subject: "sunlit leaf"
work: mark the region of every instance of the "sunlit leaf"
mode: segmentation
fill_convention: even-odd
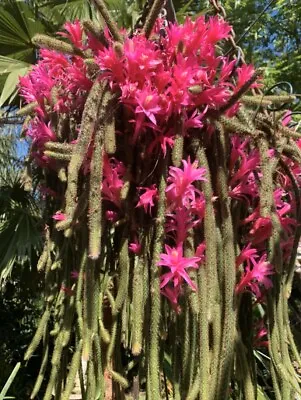
[[[12,96],[13,98],[16,96],[17,92],[17,86],[19,82],[19,78],[20,76],[24,76],[27,72],[28,71],[28,67],[22,67],[24,68],[14,70],[14,71],[10,72],[6,79],[0,98],[0,107],[2,107],[7,100],[13,101],[12,100]]]

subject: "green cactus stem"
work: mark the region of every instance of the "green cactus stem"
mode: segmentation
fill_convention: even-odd
[[[129,276],[130,265],[128,251],[128,239],[126,235],[122,239],[121,247],[119,254],[119,269],[118,290],[113,310],[113,315],[117,315],[121,309],[126,298],[128,294]]]
[[[251,78],[242,85],[237,92],[234,93],[229,99],[226,104],[222,106],[217,110],[217,114],[220,115],[224,113],[235,104],[236,104],[239,99],[243,96],[243,94],[247,92],[259,76],[263,74],[263,70],[261,69],[257,69],[259,70],[255,71]]]
[[[103,128],[101,125],[97,130],[94,141],[94,149],[91,162],[89,198],[88,226],[89,228],[89,257],[94,260],[98,259],[100,254],[101,246],[102,211],[101,190],[101,186],[103,171]]]
[[[36,34],[32,39],[32,44],[38,47],[45,48],[67,54],[74,55],[83,56],[83,55],[82,51],[73,46],[73,45],[55,38],[42,34]]]
[[[48,321],[50,317],[50,310],[47,308],[39,322],[36,332],[25,354],[24,359],[26,361],[31,357],[37,348],[41,341],[43,337],[45,329],[45,327],[48,323]]]
[[[74,147],[68,169],[68,183],[66,193],[66,210],[67,220],[58,222],[55,227],[59,230],[68,229],[73,219],[77,204],[76,202],[78,187],[79,172],[86,154],[96,126],[100,104],[102,103],[103,96],[106,86],[106,82],[101,82],[97,79],[93,85],[86,101],[82,117],[81,126],[77,142]]]
[[[38,103],[37,102],[33,102],[24,106],[16,112],[16,115],[19,116],[27,116],[33,114],[35,110],[38,105]]]
[[[176,132],[174,144],[172,150],[172,162],[175,167],[180,167],[183,157],[184,138],[183,133],[183,122],[180,118],[179,116],[179,120],[177,121],[175,130]]]
[[[123,38],[119,31],[119,30],[109,11],[106,6],[104,1],[102,0],[91,0],[95,5],[98,10],[102,16],[111,33],[114,40],[123,43]]]
[[[221,220],[221,229],[224,252],[223,270],[223,316],[224,324],[222,334],[222,340],[219,363],[219,377],[217,390],[218,398],[222,398],[228,390],[233,359],[235,340],[236,306],[234,295],[234,290],[236,282],[236,268],[235,263],[234,236],[230,206],[230,200],[228,196],[228,182],[225,145],[225,137],[222,125],[217,124],[217,152],[218,156],[217,175],[217,193],[219,197]]]
[[[74,387],[74,384],[77,372],[78,371],[81,360],[82,345],[83,343],[81,339],[77,344],[76,346],[76,350],[73,355],[70,366],[69,371],[67,378],[67,380],[64,391],[61,398],[63,400],[69,400],[72,391]]]
[[[160,258],[160,254],[162,250],[162,246],[164,233],[165,206],[166,208],[165,200],[166,178],[167,170],[166,163],[166,159],[161,162],[161,174],[159,188],[159,197],[157,215],[155,237],[154,242],[150,281],[151,303],[150,330],[150,352],[149,356],[150,380],[150,385],[152,396],[152,398],[160,400],[161,396],[159,371],[159,326],[161,317],[160,312],[161,304],[160,291],[159,270],[157,264]]]
[[[68,162],[70,161],[72,157],[71,154],[58,152],[47,150],[45,150],[44,153],[44,155],[48,157],[59,161],[63,161]]]
[[[101,27],[97,25],[94,21],[90,20],[85,20],[82,22],[83,26],[83,27],[87,34],[88,33],[92,33],[103,46],[108,47],[109,44],[108,41],[105,36],[104,31]]]
[[[132,294],[133,302],[132,300],[134,313],[133,312],[132,330],[133,334],[132,345],[132,353],[136,356],[140,354],[142,350],[143,338],[144,307],[144,296],[143,287],[144,269],[146,267],[141,259],[138,256],[135,260],[133,280],[133,289]]]
[[[153,29],[156,20],[163,6],[164,6],[165,0],[154,0],[150,11],[145,22],[143,29],[143,33],[147,39],[148,38],[149,38]]]
[[[44,336],[43,340],[44,344],[43,349],[43,353],[42,360],[39,372],[33,389],[30,398],[31,400],[35,398],[37,395],[39,391],[44,380],[45,375],[48,364],[49,352],[49,333],[47,323],[44,327]]]

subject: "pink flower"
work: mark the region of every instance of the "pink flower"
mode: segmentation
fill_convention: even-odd
[[[46,142],[51,141],[56,141],[56,137],[55,133],[51,130],[50,122],[46,125],[44,122],[37,118],[35,118],[32,122],[28,128],[27,133],[27,134],[33,141],[33,142],[37,147],[41,148]]]
[[[242,67],[237,68],[236,72],[237,74],[237,79],[236,90],[237,90],[245,84],[253,75],[255,71],[254,67],[251,65],[249,65],[243,64]],[[252,88],[257,88],[261,86],[261,84],[255,82],[249,87]]]
[[[129,250],[135,254],[137,254],[137,255],[141,253],[142,248],[141,243],[139,243],[136,237],[135,241],[129,244]]]
[[[257,249],[253,248],[251,248],[251,244],[250,242],[247,246],[242,249],[240,254],[236,258],[236,267],[238,267],[246,261],[251,261],[253,264],[258,256],[257,253]]]
[[[192,115],[184,121],[184,130],[187,131],[188,129],[195,128],[202,128],[203,126],[203,124],[202,120],[208,109],[208,107],[206,107],[204,111],[201,113],[198,112],[198,110],[195,110]]]
[[[191,213],[187,208],[182,207],[180,208],[176,208],[173,213],[167,214],[168,220],[165,229],[167,233],[172,232],[172,236],[176,243],[184,242],[186,240],[188,231],[194,227],[198,222],[198,220],[193,222]]]
[[[292,111],[290,110],[288,110],[283,116],[281,121],[283,126],[286,126],[291,122],[292,118]]]
[[[161,111],[161,106],[160,108],[159,103],[160,97],[156,91],[152,91],[148,88],[146,87],[142,90],[138,90],[135,95],[136,100],[138,105],[135,109],[135,113],[137,114],[141,113],[145,114],[154,125],[156,125],[156,117],[155,115]]]
[[[266,261],[267,256],[264,253],[258,262],[253,258],[251,258],[249,263],[245,270],[245,272],[241,279],[236,288],[236,294],[241,293],[247,289],[251,290],[257,297],[261,297],[261,293],[260,286],[263,286],[266,290],[272,287],[272,282],[269,276],[274,274],[274,268],[270,263]]]
[[[200,262],[203,263],[205,261],[205,257],[206,245],[204,241],[203,243],[199,244],[197,248],[196,247],[196,251],[195,255],[200,258]]]
[[[185,206],[189,200],[194,200],[196,190],[192,183],[196,181],[205,181],[206,179],[204,176],[206,172],[205,168],[197,168],[198,164],[197,162],[191,163],[190,158],[188,158],[188,161],[182,160],[183,165],[183,169],[175,167],[170,167],[168,181],[171,184],[166,188],[167,198],[171,203],[176,202],[180,206]]]
[[[269,342],[267,341],[269,340],[263,340],[263,338],[267,336],[268,332],[263,320],[259,320],[261,321],[257,321],[255,327],[254,325],[255,335],[253,341],[253,346],[254,348],[263,347],[268,347]]]
[[[78,279],[79,277],[79,272],[75,270],[71,271],[70,275],[72,279]]]
[[[58,211],[59,212],[57,212],[51,217],[55,220],[60,221],[64,221],[68,218],[67,217],[65,214]]]
[[[186,270],[188,268],[193,268],[198,269],[199,267],[197,263],[202,259],[199,257],[183,257],[183,243],[179,243],[177,248],[172,248],[165,244],[165,250],[167,254],[160,254],[160,261],[156,264],[159,266],[165,266],[169,268],[170,272],[165,273],[161,276],[161,280],[160,289],[164,288],[168,283],[168,282],[172,281],[175,287],[179,286],[182,282],[184,280],[190,285],[193,290],[196,290],[196,286],[194,282],[192,282]]]
[[[136,206],[137,207],[143,207],[145,212],[149,212],[151,215],[151,210],[154,205],[154,200],[156,200],[158,196],[158,191],[155,184],[153,184],[150,188],[146,187],[138,187],[139,192],[140,190],[144,191],[144,192],[140,197],[139,201]]]
[[[74,22],[67,22],[64,24],[64,28],[67,32],[68,33],[60,32],[59,33],[60,35],[70,40],[74,46],[80,49],[84,48],[83,47],[82,40],[83,35],[83,31],[79,20],[75,20]]]
[[[243,177],[234,184],[232,188],[229,192],[229,196],[240,200],[244,200],[249,204],[251,203],[250,202],[258,197],[258,185],[253,172],[249,172]]]
[[[242,154],[242,161],[240,166],[238,170],[233,176],[230,182],[231,187],[235,183],[239,181],[244,177],[258,168],[260,163],[259,152],[256,150],[250,152],[250,154],[246,156],[246,155]]]
[[[125,173],[125,168],[122,162],[117,160],[111,156],[110,160],[106,154],[104,157],[103,177],[102,188],[102,192],[103,198],[112,202],[118,207],[120,206],[120,191],[123,186],[123,182],[122,178]]]
[[[259,217],[255,222],[252,227],[250,231],[250,238],[253,245],[255,245],[262,242],[267,239],[271,237],[272,233],[272,222],[270,218],[268,217]]]
[[[74,290],[69,287],[68,287],[64,285],[61,286],[61,291],[65,292],[67,296],[73,296],[74,294]]]
[[[113,223],[117,221],[118,219],[118,213],[114,211],[110,210],[106,210],[105,215],[106,219],[111,222]]]
[[[181,312],[181,308],[179,304],[178,303],[178,299],[181,293],[181,287],[179,286],[175,287],[165,286],[165,287],[161,289],[161,294],[163,294],[170,302],[172,307],[178,314]]]
[[[231,30],[231,26],[222,19],[217,16],[215,16],[209,18],[209,24],[207,34],[208,41],[212,44],[214,44],[222,39],[224,39],[228,38]]]

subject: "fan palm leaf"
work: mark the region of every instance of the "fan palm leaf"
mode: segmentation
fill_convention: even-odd
[[[40,251],[41,245],[41,233],[42,221],[40,211],[34,198],[31,194],[25,191],[21,184],[21,180],[17,177],[12,185],[2,185],[0,188],[0,283],[5,282],[10,275],[14,266],[17,265],[22,266],[25,262],[29,261]],[[31,265],[30,261],[28,264]]]

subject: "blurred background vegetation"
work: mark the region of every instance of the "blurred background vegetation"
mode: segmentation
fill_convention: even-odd
[[[99,20],[88,0],[2,0],[0,6],[0,391],[17,362],[22,360],[24,351],[32,336],[40,313],[42,294],[42,285],[41,278],[36,270],[37,257],[41,249],[44,226],[42,222],[43,208],[43,201],[39,192],[39,177],[35,177],[32,192],[25,191],[23,170],[28,144],[25,139],[20,140],[22,120],[14,116],[20,104],[17,94],[18,77],[26,74],[31,65],[36,62],[38,54],[30,39],[37,33],[55,34],[66,20],[82,19],[92,19]],[[220,2],[225,8],[229,21],[234,27],[238,44],[244,50],[246,61],[265,68],[265,85],[269,87],[280,81],[288,81],[292,84],[294,93],[301,93],[301,0],[226,0]],[[120,26],[133,27],[140,15],[145,2],[141,0],[107,0],[106,2]],[[9,390],[9,395],[17,399],[27,399],[39,366],[39,352],[27,365],[22,365]],[[207,0],[173,0],[178,19],[181,23],[187,14],[194,18],[202,13],[215,13]],[[301,320],[300,316],[301,280],[298,274],[291,299],[291,317],[294,331],[301,345]],[[259,369],[264,381],[267,374],[264,353],[258,353]],[[296,110],[301,109],[297,103]],[[272,392],[268,398],[273,398]]]

